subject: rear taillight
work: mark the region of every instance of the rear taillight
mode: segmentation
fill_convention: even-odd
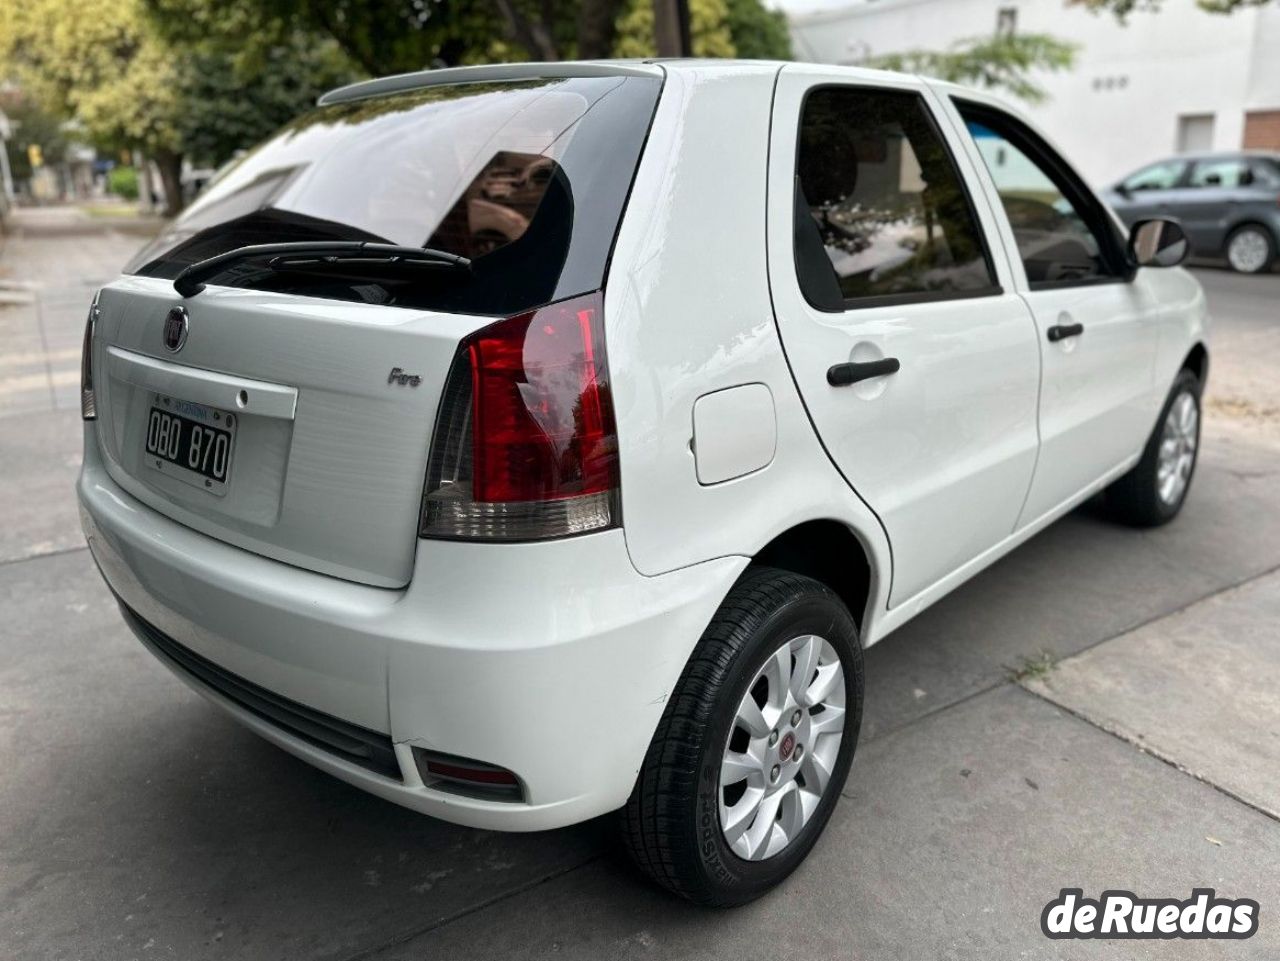
[[[96,294],[86,321],[83,340],[81,364],[81,387],[80,396],[82,419],[87,420],[96,420],[96,401],[93,380],[93,364],[92,353],[97,319],[99,311]]]
[[[605,351],[601,294],[595,293],[548,306],[495,323],[464,339],[449,375],[433,439],[420,532],[425,537],[514,541],[561,537],[615,526],[618,516],[618,446]]]

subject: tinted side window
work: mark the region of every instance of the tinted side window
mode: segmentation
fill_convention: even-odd
[[[1096,210],[1087,211],[1088,194],[1072,182],[1064,162],[1026,135],[1008,118],[964,113],[966,124],[989,170],[1010,223],[1028,279],[1031,285],[1091,281],[1121,274],[1111,254],[1105,221],[1098,223]]]
[[[856,88],[820,88],[807,95],[802,112],[797,163],[796,253],[800,283],[809,302],[823,309],[836,310],[880,300],[904,301],[995,292],[996,284],[979,224],[959,174],[918,94]]]
[[[1126,179],[1122,185],[1126,190],[1133,191],[1160,189],[1171,189],[1179,183],[1187,167],[1186,161],[1171,160],[1154,164],[1140,170]]]
[[[1247,163],[1241,159],[1200,160],[1196,162],[1192,171],[1189,183],[1191,187],[1236,187],[1251,185],[1254,176]]]

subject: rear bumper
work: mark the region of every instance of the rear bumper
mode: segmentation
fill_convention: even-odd
[[[105,580],[135,618],[126,618],[144,643],[186,682],[256,732],[321,769],[388,800],[449,821],[493,830],[540,830],[576,823],[623,805],[666,701],[697,639],[748,559],[722,558],[658,577],[642,577],[631,565],[620,530],[538,545],[483,545],[421,541],[412,582],[403,591],[369,587],[298,569],[219,542],[173,522],[130,497],[105,473],[91,427],[78,492],[85,535]],[[464,796],[421,781],[411,750],[414,746],[503,766],[518,775],[523,802]],[[359,763],[320,738],[307,738],[242,696],[235,682],[334,719],[335,729],[389,744],[396,764]]]

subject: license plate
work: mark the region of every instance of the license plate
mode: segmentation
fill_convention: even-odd
[[[238,418],[235,414],[196,403],[156,394],[149,412],[144,444],[146,461],[151,468],[220,496],[225,493],[230,471]]]

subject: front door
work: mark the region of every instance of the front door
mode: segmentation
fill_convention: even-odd
[[[1111,200],[1113,207],[1127,225],[1131,226],[1139,220],[1170,215],[1170,204],[1180,193],[1189,166],[1187,161],[1176,157],[1149,165],[1132,174],[1114,188]]]
[[[968,161],[957,162],[922,84],[868,74],[866,84],[830,82],[818,67],[784,67],[776,91],[769,180],[769,268],[777,324],[798,388],[823,443],[839,471],[882,521],[894,559],[890,607],[908,600],[1011,535],[1034,470],[1039,362],[1036,328],[1024,301],[1013,292],[1010,265],[998,244],[992,210],[965,185],[972,174]]]
[[[1040,453],[1031,489],[1019,520],[1019,528],[1060,508],[1137,458],[1152,426],[1154,373],[1158,342],[1157,314],[1143,284],[1137,283],[1124,255],[1124,239],[1111,216],[1067,164],[1040,136],[1020,121],[990,104],[967,99],[953,101],[956,122],[968,130],[970,151],[978,156],[987,174],[983,182],[1002,213],[1005,234],[1019,254],[1017,287],[1036,317],[1043,368],[1040,402]]]

